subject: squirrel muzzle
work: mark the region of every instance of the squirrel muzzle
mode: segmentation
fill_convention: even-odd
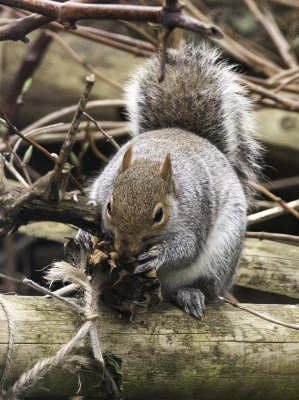
[[[117,258],[120,259],[126,259],[131,257],[141,252],[142,248],[142,244],[135,240],[123,239],[116,237],[114,243],[115,250],[117,254]]]

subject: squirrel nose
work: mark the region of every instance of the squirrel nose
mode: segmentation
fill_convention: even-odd
[[[114,246],[117,254],[117,258],[128,258],[134,255],[135,255],[139,253],[141,249],[138,243],[133,243],[125,239],[123,240],[116,239],[114,243]]]

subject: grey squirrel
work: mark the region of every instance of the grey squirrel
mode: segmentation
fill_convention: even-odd
[[[90,189],[90,197],[102,202],[102,230],[114,239],[115,248],[120,258],[128,258],[134,254],[141,263],[135,273],[156,267],[164,299],[173,301],[191,315],[201,319],[205,309],[205,300],[223,295],[231,288],[242,250],[246,225],[246,212],[253,196],[244,180],[256,181],[260,169],[259,165],[260,147],[251,137],[254,127],[251,102],[246,96],[246,90],[236,83],[236,75],[226,63],[220,60],[218,51],[202,43],[199,47],[186,46],[178,50],[168,50],[165,80],[159,83],[160,62],[157,56],[153,57],[135,73],[126,91],[128,115],[134,137],[124,145],[95,179]]]

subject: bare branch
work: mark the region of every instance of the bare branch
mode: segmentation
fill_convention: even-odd
[[[287,213],[287,210],[280,206],[278,206],[270,209],[266,210],[253,214],[249,215],[247,218],[247,225],[251,225],[260,222],[279,216],[284,214]],[[299,211],[299,200],[297,200],[287,203],[288,207],[293,208],[294,210],[298,209]]]
[[[59,192],[61,180],[61,175],[63,167],[67,160],[74,144],[76,139],[76,133],[83,116],[84,111],[86,106],[87,100],[95,81],[94,75],[91,75],[86,78],[86,85],[84,90],[81,96],[75,113],[66,139],[63,144],[58,157],[53,171],[53,175],[51,180],[49,198],[59,200]]]
[[[26,17],[25,22],[20,21],[0,28],[0,40],[25,40],[27,32],[28,33],[45,23],[56,20],[68,28],[74,28],[76,20],[89,19],[120,19],[134,21],[145,21],[157,23],[167,28],[179,27],[220,39],[223,35],[219,28],[210,24],[201,22],[191,17],[181,14],[181,10],[177,8],[173,9],[170,2],[170,7],[159,7],[141,6],[125,5],[93,4],[79,3],[72,1],[68,1],[62,4],[58,2],[49,0],[0,0],[0,4],[40,14],[48,19],[41,20],[36,17]],[[19,22],[23,27],[18,26]],[[31,28],[34,24],[34,29]]]
[[[266,196],[275,202],[280,204],[283,208],[294,216],[298,219],[299,219],[299,213],[293,208],[288,205],[284,200],[270,192],[269,190],[265,188],[261,185],[259,185],[253,182],[248,182],[250,181],[246,182],[252,187],[257,190],[261,192]]]
[[[288,98],[285,96],[281,96],[277,94],[272,91],[268,90],[263,87],[248,81],[244,78],[239,77],[238,80],[241,84],[247,87],[254,92],[258,93],[265,97],[275,101],[276,102],[283,105],[286,108],[292,111],[298,111],[299,109],[299,102]]]
[[[253,14],[260,22],[268,33],[273,42],[277,48],[282,58],[287,65],[292,68],[297,66],[296,58],[291,52],[290,47],[285,38],[278,27],[272,14],[269,9],[266,9],[265,13],[261,12],[261,11],[257,6],[254,0],[244,0],[246,4]]]

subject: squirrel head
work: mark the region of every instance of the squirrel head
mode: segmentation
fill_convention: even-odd
[[[176,193],[175,186],[172,175],[172,168],[170,154],[166,153],[164,160],[162,164],[158,162],[145,159],[139,159],[132,161],[132,157],[133,145],[130,145],[125,153],[123,157],[122,164],[114,185],[113,191],[105,206],[104,217],[105,228],[114,233],[114,246],[119,258],[128,258],[155,244],[161,236],[173,212],[173,199]]]

